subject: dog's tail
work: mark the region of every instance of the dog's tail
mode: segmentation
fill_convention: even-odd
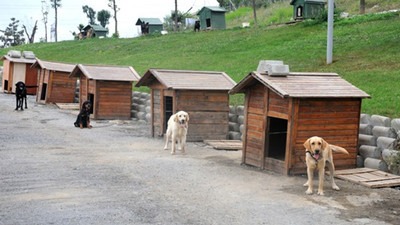
[[[333,151],[338,153],[349,154],[347,150],[341,147],[334,145],[330,145],[330,146]]]

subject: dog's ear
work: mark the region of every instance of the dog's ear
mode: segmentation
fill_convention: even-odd
[[[306,150],[310,150],[311,148],[310,142],[310,138],[306,140],[303,145],[304,146]]]
[[[187,114],[187,122],[188,122],[190,118],[189,119],[189,114]]]
[[[328,144],[325,140],[321,138],[322,142],[322,149],[327,149],[325,148],[329,145]]]
[[[178,122],[178,116],[179,115],[175,114],[171,116],[175,117],[174,118],[174,122]]]

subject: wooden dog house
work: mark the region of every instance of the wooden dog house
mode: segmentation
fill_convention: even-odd
[[[193,71],[179,70],[153,69],[149,69],[139,81],[136,85],[138,87],[143,86],[147,86],[151,88],[151,112],[152,118],[151,125],[151,129],[152,136],[163,136],[166,130],[169,117],[178,111],[182,110],[188,112],[190,118],[187,139],[189,141],[201,141],[205,139],[227,139],[229,124],[229,98],[228,91],[236,84],[228,75],[223,72]]]
[[[211,6],[205,6],[196,14],[199,16],[200,24],[200,28],[201,30],[212,29],[226,29],[226,25],[225,14],[227,10],[221,7]]]
[[[74,103],[75,92],[77,81],[74,79],[69,78],[69,75],[72,71],[75,68],[76,64],[46,61],[38,59],[32,66],[32,68],[37,68],[39,76],[38,81],[38,86],[37,90],[36,101],[42,103]]]
[[[289,5],[293,5],[293,18],[294,20],[313,19],[319,17],[317,16],[321,16],[325,8],[326,1],[324,0],[291,0]]]
[[[131,66],[116,66],[94,65],[86,65],[78,64],[73,70],[70,75],[70,77],[78,77],[80,80],[79,102],[81,107],[82,103],[87,100],[91,101],[92,105],[92,113],[94,119],[131,119],[132,91],[132,82],[138,81],[140,77],[136,71]]]
[[[369,98],[370,96],[349,83],[334,73],[295,73],[291,72],[282,76],[274,76],[259,72],[251,72],[228,93],[245,93],[245,118],[244,125],[242,162],[250,165],[284,174],[302,174],[306,172],[304,143],[310,136],[319,136],[323,138],[329,143],[344,147],[349,151],[350,155],[334,154],[334,163],[338,169],[355,168],[356,164],[359,124],[362,98]]]
[[[13,50],[8,52],[8,54],[1,57],[0,60],[3,60],[3,73],[2,84],[3,92],[11,93],[15,93],[15,86],[14,84],[20,81],[24,82],[26,86],[37,86],[37,70],[30,67],[36,62],[36,58],[32,52],[24,51],[22,55],[20,51]],[[30,87],[27,90],[27,94],[36,95],[36,88]]]

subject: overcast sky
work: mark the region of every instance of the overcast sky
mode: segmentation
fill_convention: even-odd
[[[120,10],[117,14],[118,24],[118,29],[121,37],[133,37],[138,35],[139,26],[134,25],[139,17],[152,17],[159,18],[162,22],[164,17],[174,10],[174,0],[116,0],[116,3]],[[4,30],[10,22],[10,18],[14,17],[20,21],[20,30],[23,24],[27,27],[30,34],[36,20],[38,20],[38,29],[34,40],[37,41],[45,36],[44,25],[42,21],[41,0],[0,0],[0,29]],[[88,19],[82,10],[83,4],[93,8],[96,12],[105,9],[111,12],[111,10],[108,6],[108,0],[61,0],[62,7],[58,9],[58,41],[65,40],[73,40],[72,32],[78,32],[77,26],[81,24],[88,25]],[[192,13],[205,6],[218,6],[217,0],[178,0],[178,10],[184,12],[188,11],[193,6]],[[47,0],[49,6],[48,27],[48,40],[50,40],[50,26],[55,22],[54,11],[50,6],[49,0]],[[114,33],[114,19],[110,17],[110,23],[108,27],[110,31],[109,35]]]

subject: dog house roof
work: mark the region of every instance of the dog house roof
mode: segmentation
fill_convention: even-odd
[[[229,91],[229,94],[234,94],[244,92],[245,89],[258,81],[282,97],[307,98],[351,98],[371,98],[368,94],[354,86],[335,73],[310,73],[290,72],[287,76],[279,77],[272,77],[265,73],[256,72],[252,72]]]
[[[237,84],[224,72],[202,71],[176,70],[160,69],[149,69],[138,82],[135,87],[145,86],[149,86],[154,80],[157,80],[164,86],[168,89],[174,89],[197,90],[229,90]]]
[[[40,67],[40,68],[49,70],[54,71],[66,72],[71,73],[75,67],[76,65],[77,64],[64,63],[60,62],[56,62],[41,60],[37,59],[37,61],[31,66],[32,68],[36,67]]]
[[[77,77],[81,73],[89,79],[95,80],[118,81],[137,81],[141,78],[136,71],[130,66],[120,66],[98,65],[89,65],[77,64],[69,76],[71,77],[73,76]]]
[[[36,59],[30,59],[22,57],[18,58],[11,57],[7,55],[5,55],[1,57],[0,60],[7,60],[11,62],[20,63],[35,63]]]

